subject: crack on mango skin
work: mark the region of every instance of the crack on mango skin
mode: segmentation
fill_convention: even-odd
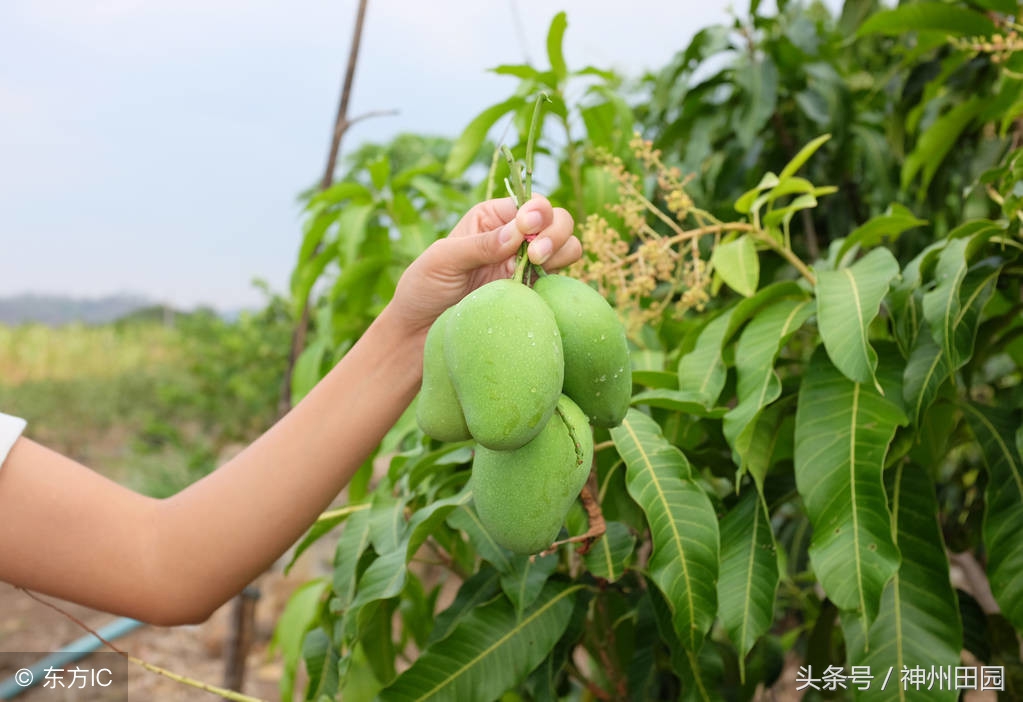
[[[576,465],[582,465],[585,459],[585,453],[579,439],[576,434],[574,427],[565,415],[560,405],[555,408],[556,415],[561,419],[565,426],[574,448],[576,456]]]
[[[517,553],[528,554],[538,552],[547,547],[557,536],[567,513],[589,476],[592,462],[592,437],[584,433],[589,427],[586,416],[569,397],[561,395],[556,409],[540,434],[532,441],[513,451],[494,451],[482,446],[477,447],[472,469],[477,512],[482,523],[495,542]]]

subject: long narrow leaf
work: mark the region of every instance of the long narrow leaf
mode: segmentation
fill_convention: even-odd
[[[870,383],[880,390],[876,379],[877,355],[868,338],[869,326],[878,313],[880,304],[888,289],[889,283],[899,272],[898,264],[889,250],[880,248],[873,250],[852,266],[833,271],[820,271],[817,280],[817,310],[820,333],[829,356],[836,367],[850,379],[860,383]]]
[[[997,408],[966,404],[966,417],[981,447],[989,475],[985,496],[985,511],[983,527],[983,537],[988,556],[987,571],[993,595],[1007,618],[1017,630],[1023,630],[1023,515],[1023,465],[1016,440],[1020,425],[1019,416]]]
[[[649,575],[661,590],[672,610],[674,627],[683,646],[690,652],[698,651],[717,612],[717,582],[719,562],[719,540],[717,519],[709,498],[689,476],[691,470],[685,456],[661,437],[657,426],[651,419],[631,408],[622,424],[611,431],[612,438],[627,467],[627,486],[629,493],[643,509],[650,527],[654,548],[649,564]]]
[[[741,674],[745,677],[745,656],[772,623],[775,594],[779,578],[775,543],[770,522],[757,491],[750,488],[721,521],[721,568],[718,590],[720,616],[729,637],[738,649]]]
[[[507,100],[489,107],[474,118],[455,142],[450,151],[445,168],[445,176],[449,178],[457,177],[468,167],[482,146],[490,129],[498,119],[522,106],[526,102],[522,96],[516,96]]]
[[[592,546],[584,557],[584,562],[591,573],[595,576],[614,582],[624,574],[626,566],[634,548],[636,540],[635,536],[623,522],[611,521],[606,524],[606,532]]]
[[[980,35],[990,35],[995,29],[993,22],[980,12],[942,2],[931,1],[910,3],[890,10],[883,10],[872,15],[858,29],[857,36],[879,33],[900,35],[912,31],[927,31],[938,32],[944,35],[971,36]]]
[[[761,311],[743,330],[736,345],[737,396],[739,403],[724,417],[723,431],[732,448],[741,470],[745,470],[749,459],[751,438],[757,416],[763,407],[777,399],[781,392],[781,382],[774,368],[774,362],[780,350],[791,336],[815,310],[811,300],[794,298],[776,301]]]
[[[813,357],[799,393],[795,430],[795,471],[797,486],[814,529],[810,552],[813,568],[828,595],[840,609],[860,611],[866,628],[876,617],[883,588],[899,567],[899,553],[891,536],[891,521],[882,478],[885,456],[897,426],[906,422],[899,408],[868,385],[852,382],[841,374],[819,350]]]
[[[918,666],[926,670],[955,668],[959,663],[962,635],[956,596],[950,582],[948,561],[937,517],[938,507],[933,484],[926,470],[920,466],[901,462],[887,474],[893,535],[903,556],[898,572],[884,590],[878,616],[869,631],[870,648],[866,649],[859,615],[851,614],[843,617],[849,665],[869,666],[872,671],[901,670]],[[923,689],[893,681],[883,692],[877,683],[873,689],[857,696],[873,701],[954,700],[959,696],[950,684],[942,691],[937,684]]]
[[[496,699],[520,681],[546,657],[567,627],[579,587],[550,582],[532,606],[519,618],[508,600],[500,598],[485,606],[474,610],[458,623],[450,635],[428,647],[410,668],[400,675],[393,684],[382,691],[379,699],[383,702],[461,701],[476,699]]]
[[[558,82],[563,81],[567,75],[567,70],[562,48],[563,37],[567,27],[567,20],[565,12],[558,12],[551,22],[546,42],[548,57],[553,73]]]
[[[981,311],[992,293],[1001,269],[997,260],[986,259],[970,266],[970,248],[977,246],[978,237],[989,237],[990,233],[986,232],[975,237],[951,240],[941,253],[935,271],[936,286],[923,295],[923,314],[930,328],[931,334],[940,347],[951,371],[958,370],[971,358]]]

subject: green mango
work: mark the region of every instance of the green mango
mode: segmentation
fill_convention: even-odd
[[[524,445],[539,433],[553,413],[561,390],[564,374],[564,359],[560,334],[553,313],[534,291],[517,281],[502,279],[481,286],[457,304],[445,330],[444,353],[448,369],[470,433],[478,443],[495,450],[511,450]]]
[[[528,554],[540,551],[550,546],[557,537],[569,509],[585,484],[590,471],[593,457],[593,438],[586,416],[569,397],[562,395],[559,399],[556,411],[538,436],[524,446],[512,451],[494,451],[481,446],[477,447],[473,461],[471,482],[474,502],[481,522],[496,543],[517,553]]]
[[[624,418],[629,406],[632,392],[632,373],[628,344],[624,327],[613,309],[597,291],[582,281],[559,275],[549,275],[538,279],[533,288],[553,312],[562,336],[565,361],[565,375],[563,392],[574,400],[594,425],[605,427],[618,426]]]
[[[426,434],[440,441],[452,442],[466,440],[471,438],[464,416],[453,385],[450,378],[444,354],[444,333],[448,322],[452,316],[454,307],[450,307],[439,316],[429,330],[424,345],[423,375],[421,388],[416,408],[416,417],[419,428]]]

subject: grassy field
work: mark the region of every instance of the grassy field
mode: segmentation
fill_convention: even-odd
[[[26,435],[118,481],[151,495],[172,493],[209,468],[195,465],[194,448],[181,441],[160,441],[160,435],[201,440],[199,424],[189,418],[187,409],[174,399],[186,395],[194,382],[185,350],[185,340],[179,328],[150,322],[96,326],[72,325],[53,328],[40,325],[0,326],[0,411],[27,419]]]
[[[26,435],[132,488],[156,496],[169,495],[204,475],[240,446],[253,439],[273,423],[290,344],[291,321],[279,303],[229,322],[210,312],[179,313],[166,322],[145,315],[105,325],[71,325],[52,327],[38,325],[0,326],[0,411],[27,419]]]

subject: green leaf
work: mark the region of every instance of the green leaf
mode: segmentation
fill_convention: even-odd
[[[295,548],[291,559],[284,571],[286,576],[294,564],[302,554],[310,546],[339,525],[356,512],[369,508],[368,504],[353,505],[337,509],[322,515],[312,526],[307,533]]]
[[[356,596],[358,563],[363,553],[370,544],[370,510],[366,509],[351,516],[344,528],[338,541],[335,555],[332,588],[337,600],[337,610],[345,610]]]
[[[313,258],[297,266],[292,276],[291,285],[294,318],[299,318],[309,300],[310,293],[314,285],[329,263],[338,257],[338,246],[336,241],[323,247]]]
[[[363,201],[371,199],[372,195],[368,188],[360,183],[352,181],[341,181],[330,186],[326,189],[315,194],[311,200],[309,205],[338,204],[348,200],[358,200]]]
[[[388,158],[385,154],[381,154],[379,157],[367,164],[367,169],[370,175],[373,186],[378,190],[382,190],[386,184],[390,174],[390,162]]]
[[[789,396],[764,408],[758,413],[746,432],[748,439],[744,468],[753,478],[760,492],[764,493],[764,481],[768,471],[776,460],[775,454],[779,439],[786,438],[791,445],[791,421],[789,421],[789,431],[787,435],[783,435],[781,428],[786,419],[792,420],[787,404],[796,398]]]
[[[405,503],[388,492],[378,491],[372,497],[370,513],[370,541],[377,553],[382,555],[398,549],[406,524],[404,516]]]
[[[295,676],[302,653],[302,646],[306,633],[314,625],[319,613],[322,597],[329,583],[322,578],[305,582],[292,594],[283,612],[278,620],[269,647],[269,652],[280,651],[284,664],[284,670],[279,683],[282,698],[291,699],[294,687]]]
[[[911,354],[903,375],[903,397],[913,425],[918,426],[925,411],[933,403],[942,385],[951,376],[946,356],[929,335],[921,335]]]
[[[789,281],[766,286],[751,297],[746,298],[711,321],[699,334],[692,350],[680,359],[678,368],[679,390],[683,395],[698,399],[709,409],[716,403],[726,379],[726,368],[723,357],[723,346],[741,326],[759,310],[773,301],[785,297],[803,297],[806,293],[795,283]]]
[[[421,483],[429,478],[436,472],[447,467],[469,463],[472,459],[474,442],[470,441],[444,444],[438,449],[414,458],[406,467],[408,473],[410,486],[414,489],[419,487]]]
[[[451,512],[447,519],[448,524],[453,528],[464,531],[480,556],[492,564],[502,573],[510,572],[513,566],[512,562],[513,554],[508,550],[500,546],[494,541],[480,521],[473,505],[466,504]]]
[[[650,576],[664,595],[672,611],[674,628],[687,651],[697,652],[717,613],[717,587],[719,547],[717,518],[707,495],[690,477],[691,468],[684,455],[664,439],[654,420],[631,408],[620,426],[610,431],[616,447],[626,464],[628,492],[644,511],[650,528],[654,547],[648,566]]]
[[[762,310],[748,323],[737,341],[735,353],[737,377],[737,405],[724,416],[723,431],[735,455],[740,471],[744,470],[749,460],[753,430],[758,415],[763,408],[781,395],[781,381],[773,367],[776,357],[793,333],[798,330],[815,310],[810,299],[789,298],[776,301]]]
[[[310,207],[309,214],[303,226],[303,236],[296,266],[296,270],[300,269],[304,263],[310,260],[318,250],[330,226],[337,220],[338,212],[318,204],[318,206]]]
[[[779,182],[784,182],[793,176],[825,142],[829,140],[831,136],[830,134],[823,134],[804,145],[796,155],[786,165],[778,176]]]
[[[397,596],[404,587],[407,573],[405,551],[401,549],[396,549],[375,558],[358,581],[357,593],[350,607],[355,610],[373,601],[387,599]]]
[[[327,338],[316,338],[316,339],[302,351],[295,363],[292,373],[291,386],[291,405],[295,406],[318,383],[322,376],[321,368],[325,357],[330,349]]]
[[[501,585],[502,589],[515,608],[516,613],[521,615],[521,612],[533,602],[542,590],[551,574],[556,570],[559,559],[557,553],[535,558],[528,555],[514,555],[511,571],[501,574]]]
[[[901,177],[901,187],[906,190],[917,174],[922,171],[921,192],[925,192],[939,165],[958,140],[960,135],[984,107],[984,100],[975,96],[957,105],[939,118],[920,136],[914,149],[907,157],[903,165]]]
[[[668,371],[633,371],[633,382],[637,385],[653,389],[658,389],[677,390],[678,382],[677,373],[672,373]]]
[[[548,32],[546,44],[548,56],[552,70],[558,83],[564,81],[567,75],[567,70],[562,47],[564,34],[567,27],[567,20],[566,13],[562,11],[556,14],[552,21]]]
[[[741,673],[745,679],[744,657],[773,622],[773,606],[779,578],[776,548],[769,518],[757,490],[748,489],[740,500],[722,519],[720,524],[721,560],[718,593],[720,617],[728,635],[738,650]]]
[[[769,190],[777,186],[780,180],[774,173],[768,172],[762,176],[760,183],[752,189],[744,193],[737,199],[734,206],[737,212],[744,214],[750,214],[753,204],[764,190]]]
[[[898,568],[899,553],[892,539],[891,521],[882,479],[885,457],[897,426],[906,422],[899,408],[868,385],[852,382],[837,370],[819,349],[812,358],[799,392],[795,429],[795,472],[797,488],[814,528],[810,554],[814,571],[831,600],[841,609],[862,612],[865,627],[874,621],[884,586]]]
[[[672,617],[671,603],[665,600],[656,587],[648,587],[647,591],[657,629],[668,648],[672,668],[680,680],[682,691],[678,698],[679,702],[716,702],[723,699],[719,691],[722,676],[721,661],[714,645],[703,645],[697,653],[687,648],[679,640],[671,621]]]
[[[993,10],[1007,14],[1015,14],[1018,9],[1018,5],[1017,0],[974,0],[974,4],[988,9]]]
[[[690,392],[684,392],[666,389],[654,389],[635,394],[630,403],[635,406],[643,405],[676,411],[697,416],[712,418],[720,417],[728,412],[728,407],[715,407],[709,408],[704,405],[705,398]]]
[[[748,59],[748,65],[744,62],[737,64],[734,79],[735,85],[743,90],[742,103],[744,107],[736,112],[734,129],[739,142],[744,147],[749,148],[753,143],[757,135],[774,112],[777,101],[779,74],[775,64],[768,54],[760,57]]]
[[[581,587],[550,582],[532,606],[518,618],[510,602],[502,598],[474,610],[458,623],[450,635],[429,646],[411,667],[380,693],[381,702],[461,701],[475,699],[495,699],[519,682],[547,656],[566,628],[573,610],[574,598]]]
[[[938,507],[933,484],[925,468],[901,461],[887,474],[893,536],[902,555],[901,565],[882,595],[878,617],[869,629],[870,648],[866,651],[862,623],[856,614],[847,614],[842,617],[849,665],[869,666],[872,671],[886,671],[893,668],[897,675],[906,667],[928,670],[958,666],[963,639],[956,596],[950,583],[949,565],[938,520]],[[902,701],[917,700],[957,700],[959,694],[949,685],[942,691],[937,684],[929,689],[918,689],[893,679],[885,691],[880,691],[880,685],[872,685],[869,693],[855,696],[865,699]]]
[[[899,265],[889,250],[880,248],[873,250],[850,267],[832,271],[819,271],[816,284],[818,326],[827,352],[835,366],[847,377],[859,383],[871,383],[880,390],[876,377],[877,356],[868,339],[869,326],[878,313],[881,302],[888,290],[889,283],[899,273]]]
[[[922,302],[923,294],[921,289],[925,274],[929,275],[940,252],[947,244],[947,240],[941,240],[927,246],[905,266],[900,276],[893,281],[890,287],[890,310],[894,319],[893,332],[900,349],[904,356],[908,357],[911,351],[916,345],[920,327],[923,319]]]
[[[455,142],[452,147],[445,165],[445,176],[450,179],[459,176],[470,165],[482,146],[490,129],[498,119],[526,104],[524,98],[520,96],[515,96],[505,101],[489,107],[474,118]]]
[[[722,354],[722,347],[729,325],[731,314],[730,310],[712,320],[699,335],[693,350],[680,359],[678,370],[679,382],[679,392],[689,396],[709,408],[715,404],[724,386],[726,375],[726,368]]]
[[[1023,630],[1023,540],[1020,536],[1023,532],[1023,467],[1020,446],[1023,441],[1018,413],[1011,413],[1002,409],[965,403],[964,408],[967,420],[980,446],[988,472],[983,529],[984,546],[987,552],[987,573],[992,592],[1004,615],[1017,630]]]
[[[500,575],[495,569],[485,566],[463,582],[452,604],[446,609],[437,615],[428,643],[432,644],[446,637],[455,629],[459,622],[478,607],[501,595],[500,582]]]
[[[814,194],[804,194],[794,199],[786,205],[777,209],[773,209],[766,213],[763,218],[763,224],[767,227],[775,227],[780,223],[787,229],[792,219],[797,212],[808,209],[811,209],[817,206],[818,200]],[[772,195],[776,192],[772,190]]]
[[[358,627],[361,632],[364,624],[376,616],[376,610],[368,607],[372,603],[374,607],[381,606],[379,601],[397,597],[405,589],[408,573],[407,564],[435,527],[439,525],[452,510],[467,503],[471,497],[469,489],[464,489],[460,494],[434,502],[415,513],[407,527],[404,517],[404,501],[378,492],[374,497],[373,507],[369,510],[369,539],[379,556],[373,560],[359,579],[354,599],[348,609],[352,611],[358,611]]]
[[[448,205],[448,199],[443,189],[444,186],[432,177],[424,175],[418,175],[411,178],[410,185],[418,191],[429,201],[436,205],[443,206]]]
[[[997,262],[987,259],[969,266],[969,250],[977,241],[976,237],[952,239],[941,252],[935,272],[935,287],[923,295],[923,314],[929,325],[933,337],[940,347],[951,370],[958,370],[971,358],[981,311],[992,293],[1001,269]]]
[[[920,219],[914,216],[910,210],[902,205],[893,203],[884,214],[875,216],[854,230],[846,237],[837,254],[837,260],[842,260],[843,256],[854,246],[858,245],[862,248],[868,248],[876,246],[882,243],[892,243],[906,230],[927,224],[927,220]]]
[[[616,521],[611,521],[606,523],[606,532],[594,543],[583,559],[586,566],[592,575],[613,582],[617,581],[624,573],[635,546],[636,538],[627,525]]]
[[[309,681],[307,688],[306,699],[318,700],[325,696],[329,699],[333,699],[337,692],[339,686],[338,653],[332,644],[328,635],[323,629],[314,629],[307,634],[303,642],[302,653]]]
[[[368,226],[371,217],[377,209],[377,205],[372,203],[363,205],[349,205],[342,212],[338,219],[338,232],[339,248],[341,255],[342,266],[356,263],[359,257],[358,253],[361,246],[365,240]]]
[[[363,607],[358,613],[358,642],[366,655],[366,659],[375,677],[382,684],[389,684],[396,676],[395,664],[396,654],[393,636],[393,616],[397,603],[396,599],[387,601],[376,601],[370,606]]]
[[[410,560],[422,545],[447,518],[454,509],[468,504],[472,496],[471,490],[467,486],[459,493],[450,497],[436,500],[415,512],[409,520],[408,535],[407,543],[403,544],[406,551],[406,561]]]
[[[874,14],[861,24],[856,34],[860,37],[871,34],[882,34],[901,35],[909,31],[928,32],[938,32],[946,35],[963,36],[990,36],[995,30],[994,23],[982,13],[942,2],[914,2],[888,10],[883,10]]]
[[[749,235],[743,235],[733,241],[716,246],[712,254],[711,263],[715,270],[729,287],[747,297],[752,296],[756,291],[759,279],[759,262],[754,241]]]
[[[543,73],[534,67],[524,64],[503,64],[488,70],[499,75],[510,75],[523,80],[530,80],[539,82],[543,82]]]

